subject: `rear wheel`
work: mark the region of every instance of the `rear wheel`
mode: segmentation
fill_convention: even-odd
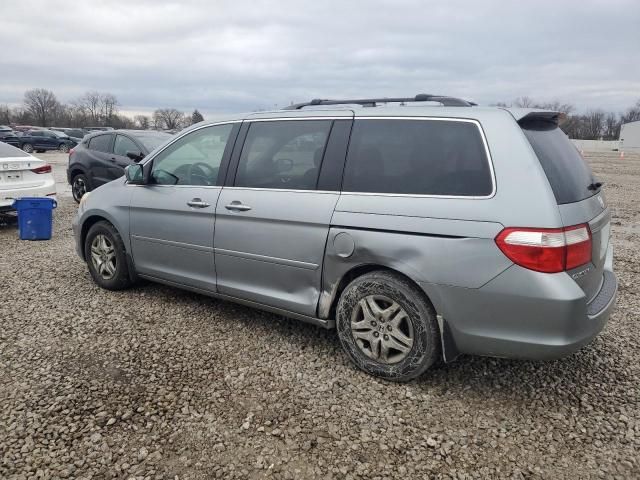
[[[64,143],[61,143],[59,147],[59,151],[62,153],[68,153],[70,149],[69,145]]]
[[[89,183],[87,177],[83,174],[78,174],[73,177],[71,185],[72,189],[72,195],[75,201],[79,203],[83,195],[89,191],[90,191]]]
[[[109,222],[102,221],[93,225],[86,236],[84,248],[86,262],[93,279],[100,287],[110,290],[119,290],[127,288],[132,284],[128,271],[124,244],[118,232]]]
[[[22,146],[22,150],[27,153],[33,153],[34,149],[32,144],[28,143],[24,143]]]
[[[337,308],[337,326],[339,338],[343,348],[357,367],[372,375],[398,382],[407,381],[417,377],[429,368],[440,356],[440,342],[434,309],[419,289],[407,279],[391,272],[377,271],[358,277],[349,284],[341,295]]]

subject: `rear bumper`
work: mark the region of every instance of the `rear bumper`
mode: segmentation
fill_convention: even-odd
[[[46,196],[50,198],[56,199],[56,195],[55,180],[52,178],[46,180],[44,184],[36,187],[15,189],[11,190],[0,190],[0,211],[12,210],[13,199],[23,197],[42,197]]]
[[[514,265],[480,289],[462,289],[457,287],[423,286],[432,299],[437,310],[446,324],[445,353],[447,362],[460,353],[499,357],[544,360],[558,358],[571,354],[590,342],[602,331],[614,308],[617,290],[617,278],[610,267],[611,261],[603,275],[603,282],[597,295],[589,303],[581,289],[566,273],[544,274],[530,271]],[[611,246],[606,256],[612,257]]]

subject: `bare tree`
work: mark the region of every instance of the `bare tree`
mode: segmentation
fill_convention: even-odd
[[[604,125],[605,113],[601,110],[593,110],[588,112],[584,117],[584,138],[588,139],[597,140],[602,136]]]
[[[26,91],[24,97],[24,102],[25,108],[33,117],[38,125],[45,126],[51,121],[55,113],[55,110],[58,106],[58,102],[52,91],[38,88]]]
[[[531,98],[526,96],[522,96],[515,99],[513,103],[513,106],[517,107],[526,108],[530,108],[534,106],[534,102]]]
[[[150,119],[148,116],[144,115],[137,115],[134,117],[134,121],[137,128],[144,130],[146,130],[150,128]]]
[[[153,115],[155,127],[160,129],[164,128],[165,129],[171,130],[179,128],[181,126],[184,119],[184,113],[179,111],[174,108],[167,108],[163,109],[157,109]]]
[[[629,108],[622,116],[621,121],[623,123],[627,123],[640,120],[640,100],[638,100],[634,106]]]
[[[0,124],[7,125],[11,124],[11,113],[8,106],[9,105],[3,104],[1,105],[0,106]]]
[[[112,122],[112,118],[118,113],[118,107],[119,103],[115,95],[108,93],[100,94],[100,109],[101,117],[104,121],[105,125],[110,126]]]
[[[87,91],[84,95],[72,102],[75,107],[83,114],[87,121],[95,125],[99,125],[100,121],[101,99],[101,93],[94,91]]]
[[[604,122],[603,139],[608,140],[618,140],[621,126],[621,121],[618,116],[614,112],[610,112],[605,116]]]

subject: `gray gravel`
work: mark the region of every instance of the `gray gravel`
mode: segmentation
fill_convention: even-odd
[[[68,197],[61,197],[55,220],[55,236],[50,242],[19,242],[15,226],[0,226],[0,478],[307,478],[366,479],[399,478],[640,478],[640,386],[639,312],[640,157],[601,156],[590,159],[597,174],[607,182],[607,194],[614,213],[613,231],[620,288],[618,308],[604,332],[593,344],[567,359],[543,363],[465,357],[450,365],[440,365],[408,385],[382,382],[354,369],[340,349],[335,333],[247,308],[158,285],[145,284],[119,294],[98,289],[74,252],[70,223],[76,207]]]

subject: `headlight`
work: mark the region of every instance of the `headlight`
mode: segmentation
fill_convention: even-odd
[[[79,210],[82,211],[84,210],[86,201],[88,198],[90,194],[90,192],[85,192],[81,198],[79,205]]]

